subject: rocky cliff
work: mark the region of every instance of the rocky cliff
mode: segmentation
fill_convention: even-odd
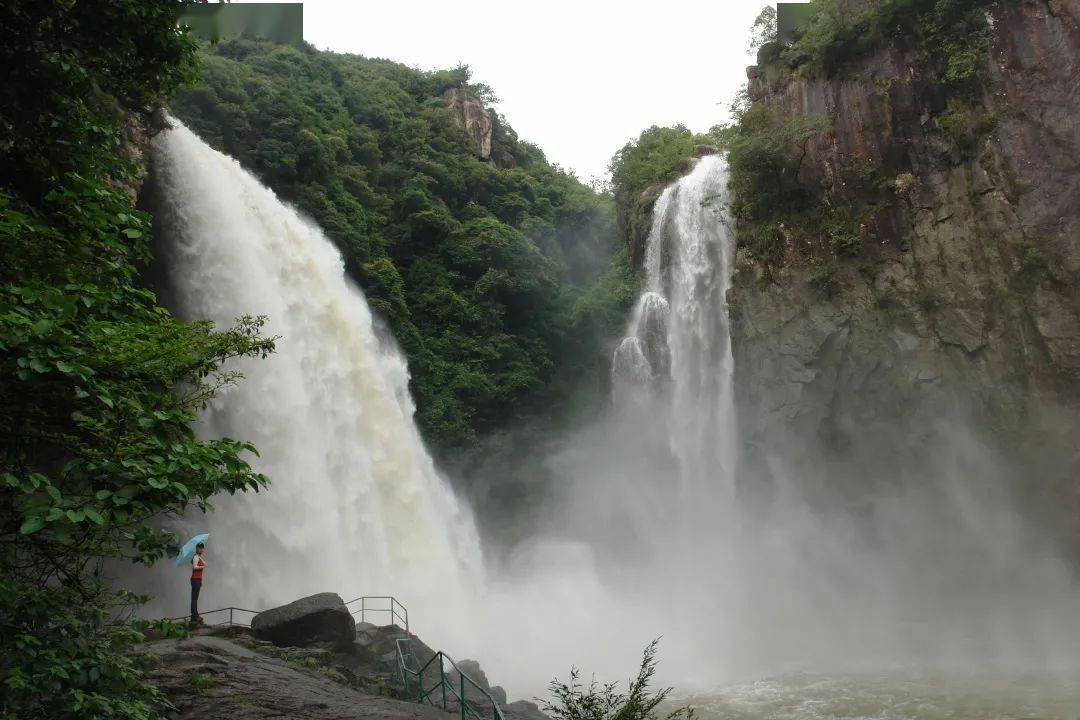
[[[479,98],[466,87],[452,87],[446,89],[443,94],[447,107],[453,110],[458,121],[465,129],[479,158],[487,160],[491,158],[492,150],[492,139],[494,124],[491,115]]]
[[[964,128],[949,134],[940,119],[950,98],[924,71],[918,54],[894,46],[862,59],[848,74],[831,78],[794,74],[770,80],[752,70],[748,88],[751,99],[768,104],[786,117],[823,115],[827,129],[807,142],[800,180],[824,186],[829,213],[857,207],[859,253],[817,262],[800,261],[790,239],[781,268],[768,268],[740,248],[730,300],[738,388],[748,448],[786,436],[791,444],[773,451],[824,458],[833,464],[890,463],[887,452],[904,453],[921,445],[940,417],[964,422],[1027,468],[1025,490],[1080,553],[1080,430],[1080,170],[1080,3],[1076,0],[1023,0],[990,6],[989,77],[980,102],[966,111]]]

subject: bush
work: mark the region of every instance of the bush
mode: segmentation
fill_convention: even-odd
[[[798,178],[810,138],[824,131],[826,124],[819,116],[783,118],[776,110],[760,101],[736,107],[735,125],[723,129],[721,133],[727,147],[731,189],[737,203],[733,206],[739,219],[754,221],[765,220],[785,214],[803,211],[819,202],[820,191],[808,187]]]
[[[810,286],[824,298],[829,299],[833,297],[840,289],[840,285],[835,276],[835,267],[819,262],[815,262],[810,265],[807,276],[807,281]]]
[[[858,221],[850,215],[841,213],[834,216],[827,228],[829,243],[833,250],[840,256],[851,257],[858,255],[862,248],[862,243]]]
[[[946,110],[936,121],[943,135],[959,152],[962,157],[972,157],[976,155],[981,141],[997,129],[999,121],[997,114],[988,112],[981,104],[950,98]]]
[[[626,693],[618,692],[616,683],[600,684],[594,679],[586,686],[579,681],[580,674],[577,668],[572,668],[568,682],[553,680],[548,689],[555,699],[543,702],[543,711],[555,720],[660,720],[690,720],[693,716],[693,709],[686,707],[678,708],[665,714],[658,713],[658,708],[670,695],[672,688],[664,688],[656,692],[649,692],[649,686],[655,673],[658,641],[653,641],[644,651],[642,661],[636,677],[629,681]]]

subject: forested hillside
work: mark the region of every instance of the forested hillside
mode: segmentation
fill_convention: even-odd
[[[480,104],[492,96],[487,87],[469,85],[468,68],[426,73],[388,61],[239,39],[207,50],[200,85],[177,94],[171,111],[212,145],[237,158],[282,196],[310,215],[341,248],[348,273],[360,283],[371,305],[387,319],[409,360],[419,422],[428,439],[443,450],[467,446],[474,438],[522,413],[552,405],[552,396],[586,384],[594,386],[603,340],[619,331],[633,294],[632,277],[620,254],[611,201],[548,162],[539,148],[519,140],[504,119]],[[455,100],[490,120],[490,136],[478,139],[470,135],[453,107]]]

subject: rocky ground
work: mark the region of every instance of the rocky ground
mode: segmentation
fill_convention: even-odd
[[[243,720],[252,719],[340,720],[377,717],[389,720],[443,720],[460,715],[460,707],[450,692],[446,710],[412,701],[416,688],[404,688],[398,666],[397,641],[405,638],[410,663],[420,667],[437,654],[419,639],[395,625],[378,627],[368,623],[356,624],[337,594],[324,593],[255,615],[251,627],[202,627],[191,630],[188,637],[152,639],[138,648],[152,675],[176,706],[169,720]],[[467,705],[485,720],[494,720],[493,698],[505,720],[549,720],[533,703],[522,701],[508,703],[504,689],[489,684],[486,674],[475,661],[461,660],[460,671],[489,694],[474,690],[466,693]],[[448,679],[456,688],[459,678],[447,664]],[[426,688],[438,677],[432,669],[427,675]]]
[[[244,640],[210,635],[196,635],[187,639],[165,639],[149,643],[143,648],[154,664],[154,676],[178,708],[168,716],[177,720],[236,720],[280,718],[320,720],[346,720],[379,718],[387,720],[446,720],[447,714],[436,708],[370,693],[348,685],[326,668],[281,654],[268,652],[259,647],[246,647]]]

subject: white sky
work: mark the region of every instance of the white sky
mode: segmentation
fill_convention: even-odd
[[[533,2],[474,0],[463,2],[424,0],[304,0],[304,38],[318,48],[387,58],[426,70],[469,64],[475,81],[489,84],[501,101],[497,107],[521,137],[540,146],[550,160],[577,173],[580,178],[607,177],[607,163],[614,152],[649,126],[681,123],[698,132],[726,119],[730,100],[745,81],[745,66],[753,62],[747,51],[750,24],[768,0],[660,0],[649,3],[592,0]]]

